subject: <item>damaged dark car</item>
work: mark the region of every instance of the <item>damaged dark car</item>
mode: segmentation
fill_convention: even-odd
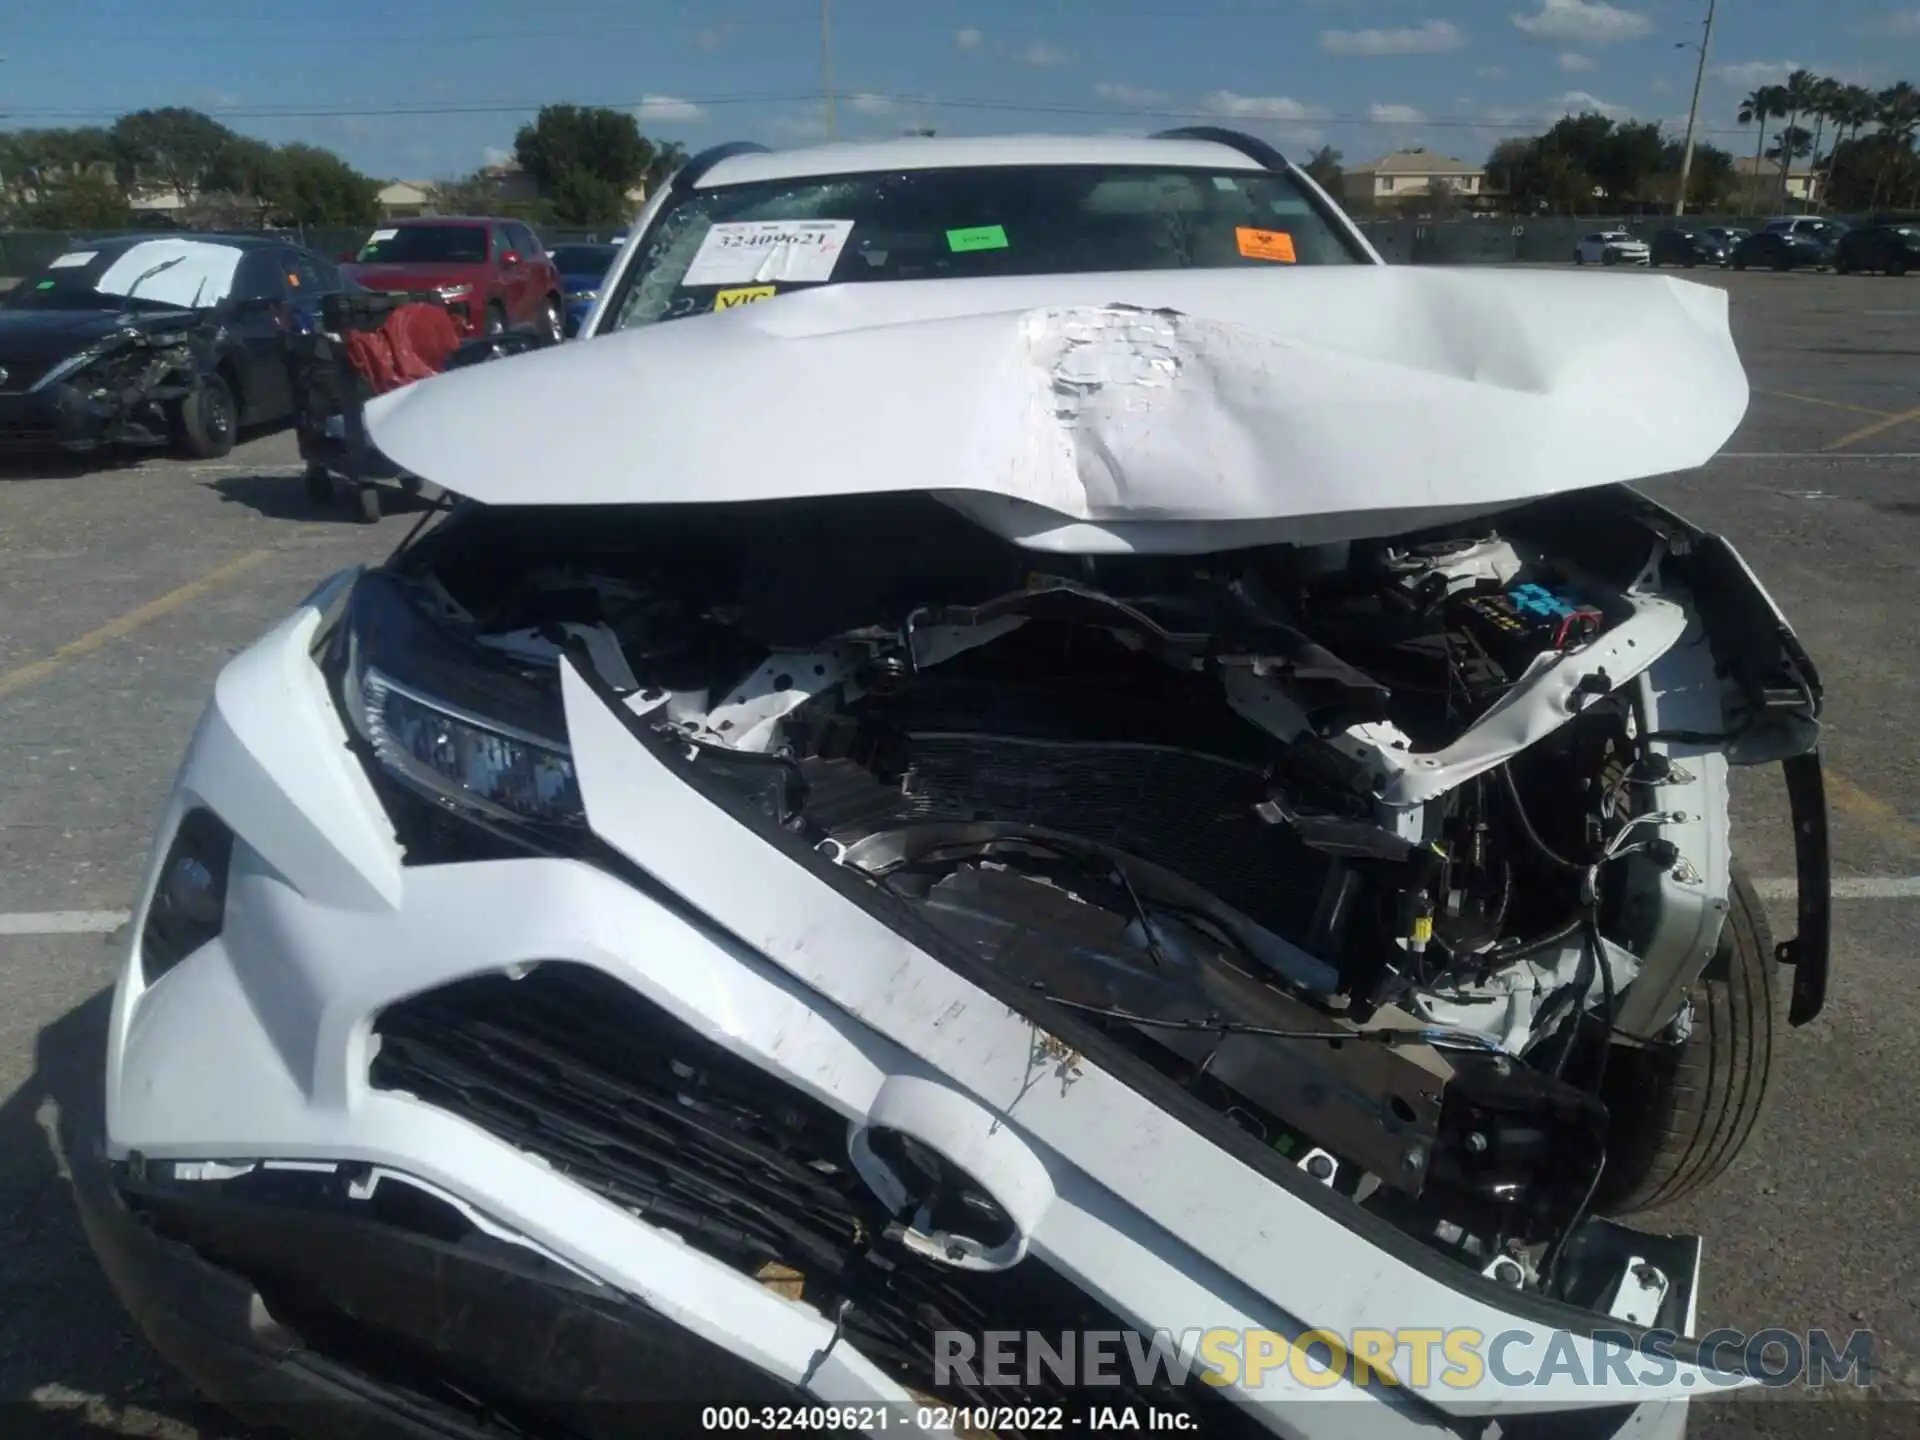
[[[303,249],[266,237],[186,236],[119,236],[100,241],[81,241],[17,284],[0,305],[0,446],[87,454],[128,446],[163,446],[198,460],[217,458],[230,452],[242,428],[284,419],[292,410],[284,337],[309,317],[323,295],[349,286],[336,267]]]

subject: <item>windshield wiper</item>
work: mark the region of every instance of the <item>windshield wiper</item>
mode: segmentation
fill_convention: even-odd
[[[122,313],[128,313],[139,286],[154,276],[183,262],[188,257],[181,255],[161,262],[143,272],[133,281],[125,295]]]

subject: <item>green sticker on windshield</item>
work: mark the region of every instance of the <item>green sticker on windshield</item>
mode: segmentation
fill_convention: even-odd
[[[37,283],[36,289],[41,290],[49,290],[56,287],[57,282],[51,279],[45,279]]]
[[[947,238],[952,252],[966,252],[1009,248],[1009,242],[1003,227],[998,225],[947,230]]]

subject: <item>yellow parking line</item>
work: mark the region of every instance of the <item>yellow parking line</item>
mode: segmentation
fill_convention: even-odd
[[[1827,795],[1832,808],[1857,820],[1920,855],[1920,826],[1909,821],[1889,803],[1828,768],[1825,775]]]
[[[113,620],[67,644],[45,657],[0,674],[0,699],[17,692],[54,673],[72,661],[92,653],[260,566],[277,552],[263,548],[245,554],[168,593]]]
[[[1822,447],[1823,451],[1831,452],[1844,449],[1899,425],[1920,420],[1920,406],[1909,410],[1889,415]]]
[[[1818,406],[1883,418],[1887,417],[1890,413],[1882,410],[1790,392],[1781,392],[1760,390],[1753,393],[1774,398],[1782,398]]]

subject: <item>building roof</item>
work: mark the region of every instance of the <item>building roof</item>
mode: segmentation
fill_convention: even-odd
[[[907,137],[867,142],[843,142],[792,150],[737,154],[718,161],[698,182],[700,188],[801,177],[893,170],[1050,165],[1164,165],[1258,171],[1262,165],[1228,144],[1210,140],[1114,136],[1013,135],[984,137]]]
[[[1420,176],[1442,174],[1477,175],[1484,172],[1484,167],[1471,165],[1454,158],[1424,149],[1416,148],[1394,152],[1378,160],[1351,167],[1353,172],[1371,172],[1378,175],[1397,175]]]

